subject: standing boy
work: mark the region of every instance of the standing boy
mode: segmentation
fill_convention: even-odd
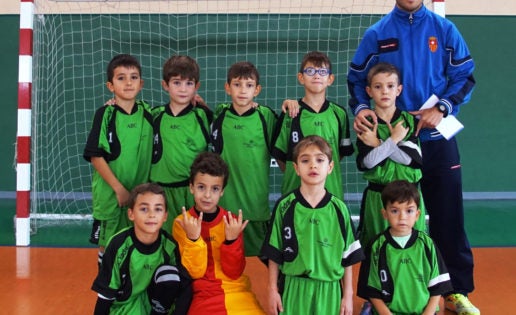
[[[355,239],[349,211],[343,201],[330,193],[325,188],[326,177],[334,170],[333,154],[329,143],[319,136],[308,136],[299,142],[293,150],[293,165],[297,174],[301,179],[301,186],[279,199],[275,207],[270,229],[263,247],[262,254],[269,259],[269,314],[319,314],[353,314],[352,265],[363,259],[363,254],[359,241]],[[280,272],[285,275],[284,289],[278,288],[278,280]]]
[[[174,220],[173,235],[179,246],[182,263],[189,273],[193,280],[193,298],[188,314],[233,315],[245,314],[252,315],[263,315],[264,313],[251,290],[248,277],[244,275],[245,261],[243,236],[242,232],[249,221],[243,220],[242,209],[237,217],[217,204],[223,194],[229,175],[227,166],[218,154],[211,152],[202,152],[192,163],[190,175],[190,190],[194,197],[194,206],[187,211],[183,206],[182,213]]]
[[[269,195],[270,151],[273,131],[276,125],[277,117],[273,110],[268,107],[260,105],[254,107],[253,100],[260,92],[259,73],[253,64],[249,62],[238,62],[229,67],[225,89],[227,94],[231,96],[232,104],[219,104],[215,112],[216,117],[212,126],[212,140],[214,152],[219,153],[228,166],[231,176],[220,200],[220,205],[226,209],[234,210],[243,208],[245,215],[245,219],[250,220],[244,232],[244,240],[246,256],[258,256],[265,237],[267,227],[267,223],[270,218]],[[252,176],[249,176],[248,170],[252,170]]]
[[[437,249],[430,237],[423,232],[412,228],[421,214],[419,207],[420,203],[420,193],[415,185],[404,180],[397,180],[388,184],[382,192],[382,199],[383,205],[382,214],[389,224],[389,228],[378,235],[366,250],[366,260],[361,264],[358,288],[358,295],[371,301],[375,310],[374,314],[413,314],[432,315],[436,313],[441,294],[449,292],[452,288],[449,275]]]
[[[164,188],[167,199],[167,204],[170,215],[164,226],[165,231],[171,231],[173,219],[181,213],[181,208],[193,206],[193,198],[189,191],[189,170],[192,162],[200,152],[207,151],[210,140],[210,126],[213,116],[211,111],[205,106],[193,106],[192,102],[200,85],[200,70],[196,61],[188,56],[172,56],[163,64],[163,74],[162,87],[169,95],[169,103],[152,109],[154,119],[154,148],[150,178],[152,182],[157,182]]]
[[[94,223],[90,241],[99,245],[99,264],[101,263],[104,250],[110,237],[122,229],[130,225],[127,215],[127,205],[129,197],[129,191],[137,185],[148,181],[150,171],[152,152],[152,118],[149,105],[142,101],[136,101],[136,97],[143,86],[140,63],[133,56],[122,54],[114,57],[110,62],[107,68],[107,87],[114,95],[114,106],[103,106],[97,109],[84,151],[84,158],[93,164],[94,169],[92,183],[93,215]]]
[[[338,198],[343,199],[344,195],[341,170],[339,161],[345,156],[353,155],[353,148],[350,136],[347,112],[342,107],[326,99],[326,90],[333,82],[335,77],[332,71],[331,62],[327,55],[321,52],[315,51],[306,54],[303,59],[297,77],[300,84],[304,86],[305,94],[299,101],[299,113],[296,117],[292,118],[282,113],[278,122],[278,129],[274,139],[272,153],[284,174],[281,190],[282,194],[286,194],[299,187],[300,180],[295,171],[292,152],[296,144],[308,135],[318,135],[324,138],[331,146],[333,153],[332,160],[335,161],[334,170],[328,177],[326,184],[327,190]]]
[[[169,234],[161,228],[168,216],[164,191],[159,185],[150,183],[136,186],[131,193],[127,215],[135,226],[122,230],[110,240],[98,275],[93,284],[92,289],[98,293],[94,314],[98,315],[103,314],[168,314],[174,302],[178,301],[173,314],[186,314],[190,293],[188,289],[189,279],[184,270],[179,267],[180,263],[177,245]]]
[[[386,185],[394,180],[404,179],[412,183],[418,183],[421,178],[421,170],[422,158],[418,140],[415,134],[415,118],[407,112],[396,109],[396,99],[402,91],[402,86],[400,82],[400,75],[396,67],[387,63],[378,63],[369,71],[367,93],[374,101],[374,112],[378,118],[372,129],[367,129],[357,134],[357,147],[358,151],[357,162],[358,169],[364,172],[364,178],[369,182],[363,193],[360,215],[360,224],[358,229],[361,243],[366,245],[379,233],[385,230],[388,226],[381,213],[382,205],[381,192]],[[421,214],[417,220],[415,228],[421,231],[426,231],[425,212],[422,202],[421,208]]]
[[[462,315],[477,315],[481,313],[469,300],[467,295],[474,290],[473,271],[474,264],[472,252],[464,227],[464,215],[462,187],[461,164],[457,142],[455,137],[446,140],[435,128],[441,119],[449,115],[458,116],[460,106],[468,102],[471,96],[475,82],[473,75],[474,63],[466,43],[454,24],[432,12],[425,7],[422,0],[397,0],[394,9],[366,31],[353,59],[348,74],[348,86],[351,97],[349,104],[356,116],[354,125],[355,131],[373,127],[366,117],[371,117],[376,120],[374,112],[369,109],[369,98],[365,91],[367,71],[378,62],[388,62],[395,65],[401,72],[404,91],[398,99],[397,106],[401,109],[421,116],[415,132],[420,138],[423,158],[421,188],[427,210],[430,216],[430,234],[441,252],[450,274],[454,289],[446,298],[446,308]],[[420,111],[418,110],[434,94],[439,100],[433,107]]]

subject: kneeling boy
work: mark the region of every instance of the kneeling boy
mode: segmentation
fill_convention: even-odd
[[[189,304],[191,293],[189,287],[190,279],[180,264],[178,248],[171,236],[161,228],[168,216],[164,191],[159,185],[150,183],[136,186],[131,193],[128,212],[129,219],[134,223],[133,227],[127,228],[114,235],[107,245],[99,273],[93,284],[92,289],[98,293],[98,297],[94,314],[168,314],[177,299],[178,303],[173,314],[185,314]]]

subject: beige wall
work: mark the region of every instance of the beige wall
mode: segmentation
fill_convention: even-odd
[[[285,1],[270,0],[250,1],[234,0],[218,1],[212,0],[206,1],[194,0],[180,1],[174,0],[173,2],[165,1],[144,1],[140,2],[132,1],[94,1],[87,3],[81,0],[56,1],[36,0],[43,3],[52,11],[57,10],[64,13],[78,13],[91,10],[96,13],[142,12],[142,9],[151,13],[176,12],[204,13],[231,12],[276,13],[361,13],[349,11],[351,0],[337,0],[299,1],[295,0]],[[446,14],[451,15],[516,15],[516,1],[512,0],[446,0]],[[365,4],[361,9],[366,13],[385,13],[391,9],[394,0],[353,0]],[[0,0],[0,14],[19,14],[20,1],[16,0]]]

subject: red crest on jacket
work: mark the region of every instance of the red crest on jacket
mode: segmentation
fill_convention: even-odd
[[[428,38],[428,44],[431,52],[436,52],[436,51],[438,47],[438,42],[436,37],[432,36]]]

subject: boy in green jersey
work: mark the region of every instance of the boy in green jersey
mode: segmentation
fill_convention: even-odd
[[[368,84],[366,88],[367,93],[374,101],[374,110],[378,118],[378,122],[374,124],[372,129],[367,129],[357,134],[357,167],[361,171],[368,184],[363,193],[360,215],[360,223],[358,228],[361,244],[367,245],[378,233],[382,232],[388,227],[388,223],[381,214],[382,205],[381,198],[381,192],[386,185],[394,180],[406,180],[412,183],[418,183],[422,176],[421,168],[422,164],[422,157],[418,139],[416,135],[416,124],[415,119],[411,114],[396,107],[396,100],[402,90],[400,73],[394,65],[387,63],[378,63],[368,72]],[[415,228],[421,231],[426,231],[425,212],[424,204],[422,202],[420,208],[421,214],[415,224]]]
[[[292,157],[293,148],[300,140],[309,135],[319,135],[329,143],[333,152],[332,160],[335,161],[334,170],[328,177],[326,187],[330,193],[343,200],[344,195],[340,161],[343,157],[351,155],[354,151],[349,132],[348,116],[344,108],[326,99],[326,90],[335,80],[330,59],[325,53],[314,51],[306,54],[303,59],[297,77],[298,81],[304,87],[305,95],[297,102],[291,101],[292,106],[288,106],[289,110],[293,107],[298,110],[295,116],[282,114],[279,119],[277,132],[274,138],[272,153],[284,173],[281,190],[281,194],[286,194],[299,186],[300,181],[293,167],[294,161]]]
[[[194,106],[193,102],[200,84],[200,71],[199,66],[195,60],[188,56],[175,55],[169,58],[163,65],[162,87],[169,95],[169,103],[153,108],[152,112],[154,119],[154,147],[150,177],[151,181],[160,184],[165,190],[168,208],[170,215],[163,228],[168,232],[172,232],[172,222],[175,217],[180,214],[182,207],[189,208],[194,204],[193,198],[189,190],[189,173],[191,164],[197,155],[201,152],[207,151],[210,140],[210,126],[213,116],[212,112],[205,106]]]
[[[267,223],[270,218],[269,197],[270,151],[273,132],[277,119],[275,112],[271,108],[261,105],[255,105],[253,100],[261,91],[259,72],[251,62],[238,62],[229,67],[225,89],[233,102],[218,105],[215,111],[215,119],[212,125],[212,140],[214,152],[219,153],[228,166],[231,175],[219,204],[232,212],[242,208],[245,218],[249,223],[244,231],[244,240],[246,256],[258,256],[264,240],[267,227]],[[252,169],[252,176],[248,173]]]
[[[285,195],[277,203],[274,210],[270,228],[261,253],[268,258],[269,278],[269,314],[332,314],[353,314],[352,265],[362,260],[364,255],[360,244],[355,238],[349,211],[343,201],[330,193],[325,188],[326,177],[335,169],[331,147],[326,140],[318,136],[308,136],[299,142],[293,150],[293,158],[295,171],[301,179],[300,187]],[[282,291],[278,286],[280,271],[285,276],[284,287]]]
[[[420,193],[415,185],[405,180],[397,180],[390,183],[383,189],[381,197],[383,205],[382,214],[389,224],[389,228],[378,235],[366,249],[366,258],[361,265],[358,284],[358,296],[370,300],[374,307],[373,314],[415,314],[432,315],[436,313],[440,296],[453,291],[449,275],[437,248],[432,239],[425,233],[412,228],[420,216]]]
[[[152,118],[149,105],[142,101],[135,100],[143,85],[141,77],[141,67],[137,59],[130,55],[122,54],[114,57],[110,62],[107,68],[107,87],[114,95],[114,106],[103,106],[96,110],[92,125],[83,154],[84,158],[92,164],[94,168],[92,183],[93,215],[94,223],[90,241],[99,245],[99,263],[101,262],[104,249],[110,237],[122,229],[130,225],[127,215],[127,205],[129,197],[129,191],[137,185],[148,181],[150,171],[152,152]]]
[[[100,270],[91,288],[98,293],[94,314],[98,315],[103,314],[137,315],[144,314],[168,314],[174,308],[173,314],[186,314],[191,297],[190,280],[185,270],[180,265],[179,251],[177,245],[169,233],[161,229],[168,216],[164,191],[158,184],[147,183],[136,186],[131,193],[127,215],[134,225],[119,232],[109,241]],[[177,301],[175,308],[171,306]]]
[[[378,234],[382,232],[388,227],[388,223],[383,217],[381,211],[382,207],[381,192],[390,181],[403,179],[413,183],[418,183],[422,176],[421,168],[422,164],[422,157],[418,139],[416,135],[416,124],[415,119],[411,114],[396,107],[396,100],[402,90],[400,73],[394,65],[386,63],[378,63],[368,72],[368,83],[365,90],[375,103],[374,110],[378,118],[371,129],[367,129],[357,134],[357,145],[358,153],[356,161],[358,169],[363,172],[363,177],[369,182],[363,192],[360,213],[360,220],[358,231],[360,242],[365,246]],[[414,227],[421,231],[426,231],[425,210],[423,202],[421,202],[421,214]],[[361,313],[366,315],[371,307],[370,303],[365,302]]]

